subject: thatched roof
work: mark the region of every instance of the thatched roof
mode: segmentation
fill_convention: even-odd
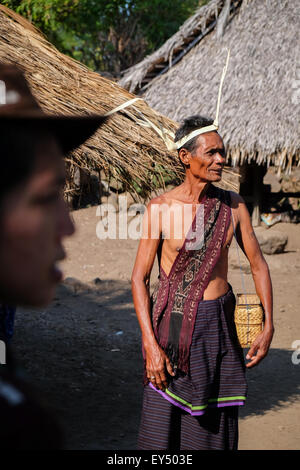
[[[82,64],[61,53],[28,21],[0,4],[0,61],[15,64],[22,68],[39,103],[46,112],[53,114],[75,114],[104,113],[135,97],[117,84],[90,70]],[[154,131],[137,124],[136,119],[141,119],[140,113],[157,125],[161,124],[166,128],[174,131],[179,125],[150,108],[145,101],[141,100],[129,107],[115,114],[95,134],[91,139],[66,159],[68,166],[68,178],[66,192],[76,194],[76,186],[73,180],[76,167],[90,172],[103,170],[132,194],[142,187],[142,196],[146,197],[155,187],[163,187],[166,177],[178,183],[182,177],[182,168],[178,160],[177,153],[168,151],[161,139]],[[238,178],[227,170],[220,185],[226,188],[238,189]]]
[[[90,70],[80,63],[61,53],[45,39],[43,35],[25,19],[0,4],[0,61],[17,64],[25,73],[33,92],[42,108],[47,112],[53,114],[75,114],[104,113],[135,97],[115,83]],[[69,157],[70,171],[78,166],[89,171],[93,169],[103,169],[107,172],[111,171],[117,180],[124,182],[133,193],[139,183],[146,192],[154,188],[151,183],[154,176],[159,180],[162,167],[176,172],[180,168],[175,154],[168,153],[160,138],[152,131],[136,124],[134,118],[140,118],[136,110],[140,110],[148,118],[155,122],[162,121],[165,127],[175,130],[177,124],[155,112],[144,101],[138,101],[131,107],[115,114],[92,138]],[[70,178],[68,188],[72,191],[72,182]]]
[[[211,0],[208,4],[198,9],[194,16],[187,20],[177,33],[164,44],[160,49],[140,63],[128,70],[120,83],[135,92],[141,90],[145,99],[153,108],[177,121],[193,114],[200,114],[214,117],[219,83],[222,69],[226,58],[226,49],[230,47],[231,57],[223,89],[220,114],[220,132],[224,137],[228,150],[228,156],[234,165],[253,160],[260,164],[273,162],[288,171],[292,163],[300,161],[300,137],[299,114],[300,107],[299,92],[300,42],[299,24],[300,10],[300,3],[293,0]],[[176,62],[162,74],[158,74],[160,65],[172,62],[175,56]],[[188,50],[183,50],[185,43]]]

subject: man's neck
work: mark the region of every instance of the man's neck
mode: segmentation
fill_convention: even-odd
[[[183,183],[182,186],[183,191],[187,200],[192,203],[200,203],[202,199],[206,193],[211,184],[210,182],[204,181],[200,181],[199,179],[187,174]]]

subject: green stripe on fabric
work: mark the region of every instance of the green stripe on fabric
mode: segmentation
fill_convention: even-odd
[[[194,406],[183,399],[177,396],[173,393],[166,389],[165,392],[166,393],[173,398],[179,402],[187,406],[192,410],[201,410],[205,409],[209,405],[198,406]],[[246,400],[246,396],[234,396],[232,397],[212,398],[208,400],[209,403],[216,402],[221,402],[237,400]]]
[[[207,408],[207,405],[199,406],[192,406],[191,404],[177,396],[171,392],[167,389],[164,391],[170,396],[179,402],[180,402],[187,406],[192,410],[201,410]]]
[[[244,396],[235,396],[233,397],[229,397],[215,398],[209,399],[208,402],[220,402],[224,401],[241,400],[246,400],[246,397]]]

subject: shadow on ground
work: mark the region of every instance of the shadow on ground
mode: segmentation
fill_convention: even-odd
[[[104,281],[96,286],[88,286],[74,283],[60,286],[52,304],[45,311],[19,310],[16,320],[16,330],[13,344],[16,356],[28,377],[62,425],[65,436],[65,447],[69,449],[104,449],[108,450],[135,449],[142,401],[142,364],[139,327],[133,308],[129,281]],[[269,410],[278,408],[299,399],[299,368],[291,362],[292,351],[272,349],[260,366],[248,371],[249,395],[246,406],[241,409],[240,415],[242,419],[250,415],[263,414]]]

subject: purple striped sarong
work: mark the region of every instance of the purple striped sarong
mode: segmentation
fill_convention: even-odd
[[[145,386],[142,416],[138,443],[139,449],[154,449],[165,450],[170,448],[183,450],[212,449],[236,449],[238,438],[238,406],[243,405],[246,398],[247,390],[243,352],[238,342],[234,321],[235,297],[229,285],[229,291],[220,298],[213,300],[200,300],[198,307],[190,353],[190,369],[188,374],[184,374],[178,371],[175,379],[171,378],[167,389],[163,392],[157,389],[151,384]]]

